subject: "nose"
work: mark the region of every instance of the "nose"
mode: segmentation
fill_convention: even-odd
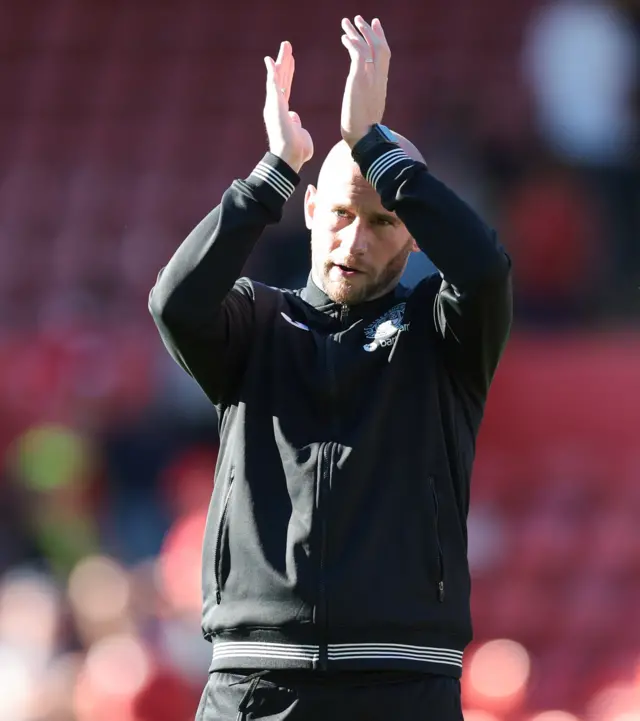
[[[356,218],[339,233],[340,246],[346,255],[355,256],[365,254],[369,243],[369,230],[364,222],[360,218]]]

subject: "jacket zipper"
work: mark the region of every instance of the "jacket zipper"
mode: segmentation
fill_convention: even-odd
[[[432,475],[429,479],[434,505],[434,516],[435,534],[437,545],[439,572],[438,582],[437,586],[438,592],[438,602],[444,602],[445,593],[444,582],[444,556],[440,537],[439,522],[439,503],[435,484],[435,480]]]
[[[319,594],[316,620],[321,633],[321,639],[319,655],[320,668],[326,671],[328,658],[328,603],[326,583],[326,572],[328,509],[330,482],[330,474],[332,454],[331,443],[326,443],[321,449],[321,462],[319,504],[320,525],[321,531],[320,562]]]
[[[328,595],[326,585],[326,562],[328,538],[328,525],[331,479],[331,473],[333,458],[333,442],[329,441],[321,446],[320,451],[319,484],[320,484],[318,500],[321,534],[319,592],[317,616],[316,620],[321,633],[321,639],[319,655],[319,663],[321,670],[326,670],[328,665]],[[330,403],[336,403],[337,393],[334,359],[331,353],[333,341],[329,333],[325,341],[325,359],[327,366],[329,382],[329,395]],[[338,415],[332,410],[332,419],[331,429],[332,433],[338,434]],[[340,310],[340,318],[341,325],[348,315],[349,310],[347,306],[343,305]]]
[[[224,498],[222,512],[216,538],[215,557],[215,564],[216,598],[217,604],[221,604],[221,579],[222,575],[221,571],[222,555],[222,543],[224,531],[226,525],[230,498],[231,493],[233,486],[235,473],[235,469],[232,468],[229,477],[228,487]]]

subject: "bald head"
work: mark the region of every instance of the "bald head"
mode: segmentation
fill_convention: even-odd
[[[345,141],[342,140],[333,146],[327,155],[321,167],[318,178],[318,190],[321,190],[323,185],[332,184],[336,181],[336,178],[342,178],[346,176],[352,177],[355,175],[360,175],[359,169],[352,157],[351,149]],[[406,154],[413,159],[426,164],[424,157],[415,145],[405,137],[393,131],[399,145]]]

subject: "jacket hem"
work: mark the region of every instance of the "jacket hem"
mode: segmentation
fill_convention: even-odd
[[[459,644],[447,642],[430,643],[416,639],[416,643],[398,643],[391,639],[371,640],[372,636],[368,634],[366,642],[331,642],[326,644],[314,643],[269,629],[257,629],[240,633],[221,633],[212,638],[212,659],[209,671],[236,669],[299,669],[320,670],[322,657],[327,659],[322,665],[322,670],[411,670],[461,678],[464,649]]]

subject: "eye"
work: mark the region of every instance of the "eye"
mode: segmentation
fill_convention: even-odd
[[[375,219],[375,224],[384,227],[394,226],[394,221],[391,219],[383,217],[382,217]]]
[[[349,213],[343,208],[337,208],[333,210],[333,214],[337,217],[340,218],[347,218],[349,217]]]

